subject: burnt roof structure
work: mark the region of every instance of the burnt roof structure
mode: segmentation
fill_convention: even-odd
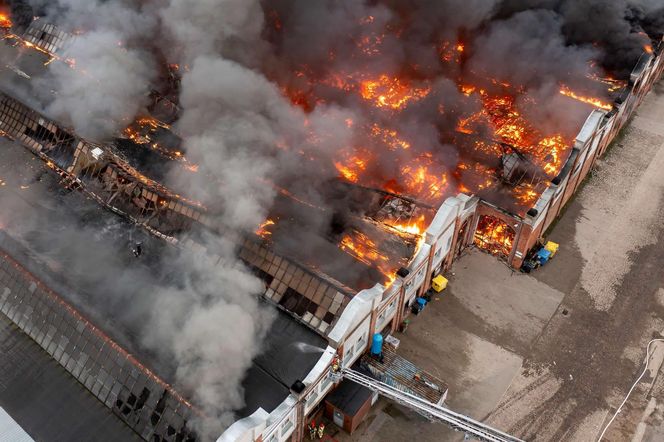
[[[134,278],[153,280],[157,285],[159,276],[174,270],[158,268],[156,258],[168,244],[146,235],[142,235],[129,223],[112,213],[105,210],[79,192],[64,191],[55,172],[20,146],[7,140],[1,140],[0,147],[3,158],[7,160],[0,163],[0,177],[4,177],[5,186],[0,187],[0,201],[3,205],[15,207],[24,206],[34,218],[44,220],[43,225],[24,232],[9,227],[9,234],[0,231],[0,249],[8,252],[34,275],[54,289],[76,308],[102,327],[123,347],[135,353],[164,379],[173,380],[173,368],[167,361],[157,358],[135,341],[135,332],[119,315],[113,303],[101,302],[99,281],[95,279],[86,281],[78,271],[62,272],[57,269],[72,268],[71,256],[61,253],[60,245],[54,244],[45,250],[40,228],[57,228],[59,224],[76,222],[98,232],[95,237],[86,239],[90,250],[106,250],[103,254],[89,254],[90,266],[103,268],[107,252],[120,257],[127,272],[132,272]],[[242,385],[247,402],[243,409],[237,411],[239,417],[245,417],[259,407],[271,411],[289,395],[289,388],[297,379],[303,379],[318,360],[326,340],[283,312],[278,312],[262,345],[264,350],[253,362]],[[145,252],[139,264],[128,250],[134,241],[142,241]],[[142,285],[137,285],[134,293],[124,293],[126,297],[137,303],[141,302]],[[50,195],[51,201],[42,202],[45,195]]]
[[[0,128],[4,135],[27,147],[40,161],[15,145],[3,143],[2,149],[7,153],[4,165],[22,174],[27,190],[52,195],[57,203],[42,215],[53,222],[74,215],[100,223],[100,236],[95,239],[95,247],[113,249],[130,243],[138,225],[154,235],[186,247],[199,248],[194,235],[180,235],[195,226],[221,230],[203,206],[179,195],[158,182],[164,178],[160,165],[178,165],[176,158],[125,137],[110,143],[99,143],[81,138],[71,130],[24,104],[21,91],[10,87],[17,81],[21,84],[42,72],[49,59],[44,52],[30,50],[17,44],[10,44],[17,63],[0,74]],[[394,271],[412,258],[417,246],[416,237],[394,235],[387,224],[407,221],[429,208],[387,193],[337,182],[334,190],[351,196],[361,208],[356,218],[343,224],[339,232],[329,232],[329,241],[319,237],[319,256],[303,256],[303,249],[282,242],[279,230],[268,240],[251,234],[238,242],[238,255],[266,284],[265,298],[275,303],[280,309],[263,345],[265,351],[255,359],[243,383],[246,405],[237,415],[244,418],[259,407],[271,411],[288,396],[292,383],[305,377],[319,358],[318,350],[326,345],[325,337],[356,292],[386,278],[381,272],[339,249],[335,241],[348,230],[384,239],[378,248]],[[136,350],[147,358],[150,366],[167,379],[172,378],[172,368],[140,350],[140,344],[133,341],[131,329],[119,328],[111,310],[106,310],[85,293],[92,289],[76,279],[76,275],[50,270],[69,266],[64,256],[44,255],[30,240],[39,241],[39,237],[18,237],[14,239],[5,236],[3,244],[39,277],[55,288],[79,309],[103,326],[126,348]],[[318,210],[283,194],[275,208],[275,215],[294,204],[316,216]],[[155,251],[168,246],[141,234],[144,249]],[[33,31],[31,43],[50,51],[50,42],[38,40],[38,32]],[[177,136],[162,129],[160,137],[172,139],[173,151],[180,145]],[[125,225],[123,229],[101,227],[107,223]],[[49,260],[52,265],[45,267],[37,264],[42,260]],[[302,352],[301,344],[315,350]],[[158,270],[146,268],[146,272],[159,274]],[[132,266],[131,256],[127,256],[127,265]],[[298,228],[295,223],[285,228]],[[35,216],[41,216],[37,206]]]
[[[264,283],[263,297],[280,309],[264,343],[264,352],[256,357],[243,382],[246,404],[236,415],[246,418],[258,408],[276,413],[291,398],[291,385],[301,385],[294,394],[319,387],[295,382],[324,373],[332,353],[340,349],[347,361],[363,352],[374,328],[402,320],[407,305],[427,287],[429,277],[451,263],[453,244],[457,244],[457,223],[463,218],[468,225],[462,228],[461,248],[478,224],[474,215],[479,199],[462,195],[445,201],[440,211],[398,193],[331,180],[320,193],[322,198],[347,208],[339,215],[326,204],[325,208],[274,184],[277,194],[265,224],[256,233],[232,238],[239,257]],[[208,230],[223,236],[228,232],[214,209],[164,184],[165,169],[193,167],[181,158],[181,141],[166,123],[153,119],[119,135],[115,141],[99,143],[83,139],[72,130],[45,115],[21,88],[50,61],[65,62],[64,56],[45,53],[60,50],[67,39],[56,30],[36,21],[28,41],[45,52],[32,51],[15,38],[6,39],[13,57],[0,76],[0,131],[23,145],[44,162],[37,166],[25,159],[11,160],[12,168],[40,171],[27,187],[40,188],[56,202],[56,207],[35,207],[35,212],[55,225],[72,213],[99,231],[90,242],[91,248],[107,249],[126,260],[124,269],[150,282],[166,276],[178,279],[178,269],[159,269],[149,257],[173,246],[198,251],[213,263],[223,265],[220,251],[200,239]],[[540,190],[535,185],[551,189],[572,167],[578,153],[568,145],[553,158],[538,158],[545,166],[532,168],[533,158],[518,147],[473,136],[461,129],[458,144],[469,143],[465,153],[476,162],[458,169],[457,181],[472,183],[477,195],[490,200],[508,221],[523,221],[524,211]],[[172,379],[173,367],[132,340],[132,327],[117,327],[112,309],[90,304],[86,286],[73,274],[66,277],[56,270],[68,267],[67,257],[54,257],[37,247],[39,237],[18,234],[14,254],[20,255],[23,247],[24,265],[35,269],[40,277],[61,285],[63,293],[71,293],[72,303],[114,331],[118,342],[142,352],[163,378]],[[160,399],[149,389],[115,394],[115,405],[125,421],[142,435],[171,431],[159,420],[168,401]],[[119,249],[134,240],[131,235],[142,228],[152,235],[142,239],[149,252],[139,267]],[[165,387],[160,397],[168,397],[178,428],[184,429],[192,405]],[[373,367],[409,378],[416,368],[397,357],[389,358],[390,367]],[[519,242],[515,230],[511,239],[504,244],[505,255],[512,253],[512,242]],[[176,104],[153,91],[154,102]],[[127,303],[141,301],[139,289],[128,291],[134,298]],[[322,359],[319,352],[328,341],[332,349]],[[364,314],[366,330],[354,327]],[[413,234],[411,228],[415,220],[424,227]],[[305,400],[311,407],[318,396]],[[527,193],[521,202],[517,190]],[[380,304],[382,317],[374,313]],[[104,389],[93,382],[90,388]],[[390,287],[391,277],[399,281]]]

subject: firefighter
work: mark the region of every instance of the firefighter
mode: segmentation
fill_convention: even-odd
[[[310,438],[311,440],[315,440],[317,435],[317,428],[314,420],[312,420],[308,427],[308,428],[310,432]]]
[[[319,439],[323,439],[324,434],[325,430],[325,425],[321,422],[318,428],[318,435]]]
[[[139,258],[142,254],[142,244],[141,242],[137,242],[132,250],[133,253],[135,257]]]
[[[333,361],[332,370],[335,373],[339,371],[339,360],[338,356],[335,356]]]

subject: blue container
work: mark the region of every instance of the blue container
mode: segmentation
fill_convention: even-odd
[[[380,333],[376,333],[373,337],[371,348],[371,354],[374,355],[378,355],[382,354],[383,337]]]
[[[426,306],[427,302],[426,299],[422,298],[423,297],[418,297],[416,300],[420,308],[421,309],[422,309]]]
[[[539,250],[536,256],[536,258],[540,263],[542,265],[546,264],[551,257],[551,251],[548,250],[543,248],[544,249]]]

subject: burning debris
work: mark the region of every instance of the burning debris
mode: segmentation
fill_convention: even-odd
[[[591,97],[587,97],[581,96],[571,90],[567,87],[563,86],[560,91],[561,95],[583,102],[604,110],[610,111],[614,107],[610,104],[602,101],[596,98]]]
[[[97,202],[156,234],[199,250],[221,250],[222,269],[240,281],[232,298],[209,289],[202,291],[195,280],[176,292],[199,308],[191,323],[173,315],[186,336],[150,336],[182,360],[178,380],[186,385],[213,420],[221,415],[227,424],[229,411],[243,402],[237,386],[257,350],[262,329],[252,315],[263,315],[250,295],[261,293],[325,333],[354,292],[379,282],[389,285],[421,248],[427,227],[443,200],[458,193],[475,194],[520,217],[529,210],[563,168],[581,124],[591,109],[611,112],[613,100],[629,85],[627,75],[642,52],[658,50],[649,36],[658,35],[657,10],[645,8],[629,23],[624,17],[638,8],[631,2],[614,2],[600,18],[589,15],[597,0],[569,1],[551,10],[536,1],[462,8],[454,2],[352,2],[344,7],[293,0],[230,2],[224,6],[168,0],[157,7],[151,2],[57,0],[44,7],[49,17],[67,28],[67,34],[38,20],[29,22],[25,34],[12,27],[12,17],[0,16],[3,41],[18,51],[8,69],[24,79],[22,92],[44,111],[14,124],[18,114],[30,114],[9,99],[3,101],[7,132],[28,146],[59,174],[68,188],[79,188]],[[249,349],[228,348],[235,363],[216,371],[220,351],[206,345],[210,324],[221,324],[231,310],[243,319]],[[516,230],[502,219],[481,215],[475,235],[476,244],[493,254],[510,255]],[[219,270],[195,264],[186,267],[207,282],[217,281]],[[28,52],[38,52],[44,62],[36,74],[19,63]],[[292,284],[278,279],[288,272],[301,279]],[[146,254],[139,244],[131,248],[136,257]],[[328,306],[312,301],[324,292]],[[217,302],[211,310],[205,304],[210,298]]]
[[[475,234],[475,243],[482,249],[492,254],[502,256],[508,256],[511,251],[515,236],[515,230],[504,221],[489,215],[484,215],[479,218],[478,225]]]
[[[6,30],[8,30],[12,28],[13,24],[10,18],[7,14],[0,13],[0,28],[2,28]]]
[[[186,170],[193,172],[197,172],[199,167],[198,165],[190,163],[182,151],[182,141],[177,135],[173,133],[171,126],[152,117],[148,116],[138,118],[122,132],[122,136],[139,145],[143,145],[148,147],[167,159],[180,162]]]
[[[254,233],[264,239],[266,238],[272,234],[269,229],[270,229],[270,226],[274,226],[276,222],[270,219],[265,220]]]
[[[363,99],[372,102],[376,107],[383,108],[388,108],[394,110],[400,110],[406,107],[409,103],[418,101],[428,95],[431,90],[427,87],[412,87],[397,77],[391,78],[384,74],[374,80],[365,80],[360,83],[359,92]]]

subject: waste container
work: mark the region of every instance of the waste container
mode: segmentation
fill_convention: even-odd
[[[545,249],[551,252],[551,259],[556,254],[559,248],[559,244],[552,241],[548,241],[545,246]]]
[[[431,287],[437,292],[439,292],[443,291],[446,287],[448,283],[448,280],[444,277],[442,275],[438,275],[432,279]]]
[[[548,250],[544,248],[537,252],[536,259],[542,265],[546,264],[551,257],[551,251]]]

